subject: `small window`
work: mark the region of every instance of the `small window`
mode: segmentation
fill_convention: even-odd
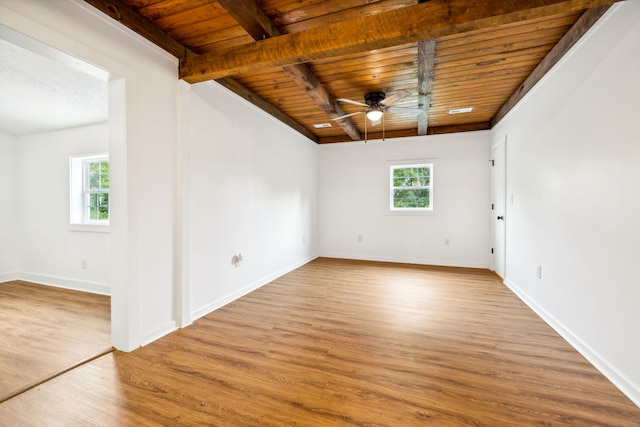
[[[410,164],[390,165],[390,210],[397,212],[424,212],[433,211],[433,163],[418,163]]]
[[[100,225],[109,225],[109,192],[110,184],[108,155],[103,154],[99,155],[72,157],[70,161],[71,172],[70,177],[70,202],[71,224]]]

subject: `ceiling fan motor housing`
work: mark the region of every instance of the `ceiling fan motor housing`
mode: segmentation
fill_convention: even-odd
[[[368,106],[372,107],[377,105],[385,99],[385,93],[383,92],[370,92],[366,94],[365,95],[365,101]]]

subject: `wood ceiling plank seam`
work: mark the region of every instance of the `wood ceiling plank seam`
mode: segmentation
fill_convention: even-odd
[[[147,18],[152,22],[161,17],[175,15],[182,12],[202,6],[209,3],[214,3],[218,0],[182,0],[178,1],[161,1],[148,3],[142,7],[136,8],[132,7],[133,10]],[[131,7],[130,1],[124,1]]]
[[[442,79],[440,80],[437,73],[435,74],[438,79],[437,84],[435,84],[432,93],[437,96],[442,93],[447,94],[448,89],[455,91],[453,88],[465,88],[472,87],[480,83],[491,83],[499,85],[503,83],[518,77],[522,74],[530,73],[540,61],[536,59],[531,61],[515,63],[508,67],[495,67],[470,70],[463,70],[455,72],[452,71],[442,75]]]
[[[479,71],[470,76],[469,73],[450,73],[448,77],[441,80],[438,75],[438,81],[446,82],[447,80],[454,79],[459,79],[460,82],[482,79],[493,76],[502,76],[519,75],[523,73],[527,74],[534,68],[531,66],[526,66],[522,67],[518,67],[509,69],[501,70]]]
[[[381,59],[377,61],[362,61],[358,62],[338,64],[328,67],[313,65],[313,68],[317,76],[324,76],[331,77],[343,73],[348,72],[364,74],[365,73],[372,73],[380,69],[384,70],[391,67],[416,67],[418,62],[416,58],[418,51],[412,54],[400,57]]]
[[[442,37],[437,39],[439,46],[442,45],[443,48],[464,44],[469,41],[473,42],[478,41],[488,40],[493,38],[502,37],[506,34],[518,33],[523,27],[529,32],[541,29],[560,26],[573,25],[577,19],[581,16],[582,12],[561,14],[503,25],[488,29],[471,31],[466,33],[460,33]]]
[[[203,32],[193,36],[181,37],[180,42],[185,45],[192,46],[192,49],[197,51],[201,47],[221,41],[235,38],[248,37],[245,30],[237,26],[230,27],[220,30]]]
[[[491,54],[486,56],[479,63],[475,58],[471,58],[455,61],[440,62],[436,64],[436,69],[438,73],[444,73],[462,68],[466,68],[470,70],[492,66],[506,65],[529,61],[533,59],[541,60],[547,53],[551,49],[547,46],[538,46],[525,51],[520,51],[514,54],[506,55],[502,53]]]
[[[456,85],[459,87],[466,87],[467,84],[472,88],[479,84],[491,84],[496,81],[507,82],[512,82],[516,81],[520,79],[524,80],[530,72],[528,68],[515,74],[504,74],[507,72],[500,74],[495,73],[490,76],[484,76],[483,78],[479,78],[467,79],[463,81],[455,81],[448,84],[452,85]],[[434,87],[432,94],[434,98],[440,95],[439,88]],[[518,86],[521,83],[517,83]]]
[[[514,55],[519,53],[529,51],[527,50],[547,45],[550,50],[554,45],[563,36],[560,34],[558,35],[550,35],[544,38],[532,38],[510,43],[479,48],[472,52],[460,51],[456,53],[448,53],[443,55],[439,55],[437,61],[451,61],[475,58],[481,58],[485,55],[499,54],[510,55]]]
[[[416,76],[416,66],[411,67],[405,66],[399,70],[394,67],[385,67],[385,69],[372,75],[370,70],[365,70],[362,72],[351,72],[340,75],[340,80],[344,82],[360,81],[365,80],[369,81],[376,80],[380,81],[391,77],[398,76],[411,75],[414,80],[414,85],[418,86],[415,80]]]
[[[492,126],[496,125],[535,85],[575,44],[604,14],[612,5],[602,5],[588,9],[578,20],[574,25],[549,52],[548,54],[528,76],[508,100],[503,105],[491,121]]]
[[[246,38],[236,38],[218,42],[214,42],[209,44],[203,45],[197,48],[195,48],[199,54],[205,54],[214,53],[221,50],[225,50],[231,48],[242,46],[253,41],[253,39],[248,35],[246,35]]]
[[[465,88],[462,90],[448,92],[441,97],[433,96],[431,102],[432,106],[442,105],[445,100],[457,101],[464,100],[469,100],[473,99],[475,103],[488,99],[502,98],[503,102],[510,96],[518,85],[518,82],[511,82],[500,87],[496,86],[491,86],[491,90],[488,90],[486,84],[484,88],[480,86],[473,88]],[[440,101],[441,98],[444,101]]]
[[[417,55],[417,42],[415,43],[411,43],[394,46],[383,49],[375,49],[371,51],[359,52],[352,54],[343,55],[309,61],[308,63],[314,66],[325,66],[330,67],[337,63],[350,62],[348,61],[355,62],[361,61],[365,58],[384,56],[395,56],[396,52],[401,52],[402,56],[406,51],[406,56]]]
[[[266,67],[278,65],[282,66],[350,53],[361,52],[389,46],[484,28],[565,12],[578,11],[589,5],[611,4],[615,0],[533,0],[518,2],[503,0],[492,0],[490,6],[483,1],[476,1],[462,4],[440,0],[433,0],[428,2],[374,15],[341,22],[323,27],[263,40],[216,55],[201,55],[196,58],[183,58],[180,65],[180,77],[190,82],[195,82],[259,70]]]
[[[224,19],[228,20],[230,17],[226,14],[224,10],[217,1],[212,1],[190,8],[186,8],[183,10],[176,13],[166,14],[152,20],[154,24],[162,28],[166,28],[169,26],[186,26],[190,24],[196,24],[211,19],[217,20],[220,19]]]
[[[144,7],[145,7],[156,4],[165,2],[167,0],[126,0],[122,2],[128,7],[134,11],[136,11]]]
[[[173,23],[170,25],[164,24],[159,26],[164,29],[164,31],[175,36],[178,41],[196,36],[205,31],[210,32],[215,32],[217,28],[227,29],[235,26],[244,31],[229,15],[223,15],[225,16],[211,17],[206,17],[202,19],[190,21],[182,21]]]
[[[353,64],[337,65],[331,68],[321,67],[314,67],[314,70],[317,77],[330,78],[341,75],[345,73],[350,73],[354,75],[370,74],[380,71],[392,70],[399,68],[417,68],[417,52],[411,57],[395,58],[387,60],[383,60],[375,62],[364,62],[362,61],[358,64]]]
[[[439,57],[446,59],[451,56],[462,53],[466,54],[470,57],[477,56],[482,56],[483,52],[487,50],[495,50],[500,51],[501,48],[507,51],[513,50],[512,45],[519,44],[527,42],[533,45],[534,43],[539,45],[559,40],[572,26],[568,25],[566,26],[552,28],[529,33],[523,33],[509,37],[503,37],[482,42],[470,43],[467,45],[462,45],[446,48],[439,50]]]
[[[299,2],[291,4],[299,7],[293,7],[285,11],[281,9],[278,14],[277,21],[277,26],[283,26],[294,23],[301,22],[320,17],[324,17],[344,13],[349,10],[356,9],[354,13],[361,14],[364,8],[362,0],[342,0],[338,1],[331,1],[309,2],[306,5]],[[379,10],[380,1],[375,1],[374,6]]]
[[[283,34],[292,33],[308,30],[309,29],[363,16],[368,16],[416,4],[418,1],[393,0],[391,1],[383,1],[367,3],[359,8],[346,9],[342,12],[337,12],[331,15],[321,16],[287,24],[281,23],[279,19],[275,21]]]

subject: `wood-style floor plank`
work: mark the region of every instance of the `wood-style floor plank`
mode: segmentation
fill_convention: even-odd
[[[0,402],[27,386],[38,382],[75,364],[105,351],[111,348],[110,319],[110,297],[35,284],[22,281],[0,283]]]
[[[640,426],[640,410],[518,299],[489,271],[325,259],[317,259],[178,331],[132,353],[112,352],[0,405],[0,419],[14,425],[164,426],[169,425],[251,426],[521,426],[540,425],[563,426]]]

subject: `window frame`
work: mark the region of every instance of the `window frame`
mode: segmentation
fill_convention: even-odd
[[[90,165],[103,162],[109,162],[109,153],[100,153],[98,154],[84,155],[74,156],[70,157],[70,231],[85,231],[108,232],[110,227],[111,207],[111,201],[109,196],[108,209],[108,219],[104,220],[90,218],[90,194],[106,193],[110,195],[110,188],[90,189]]]
[[[388,193],[386,200],[386,210],[389,215],[436,215],[436,206],[435,175],[437,167],[437,159],[410,159],[406,160],[386,161],[386,168]],[[394,169],[414,168],[417,167],[427,167],[430,169],[429,186],[422,186],[418,187],[429,189],[429,208],[398,208],[394,206],[394,192],[398,187],[394,187]]]

